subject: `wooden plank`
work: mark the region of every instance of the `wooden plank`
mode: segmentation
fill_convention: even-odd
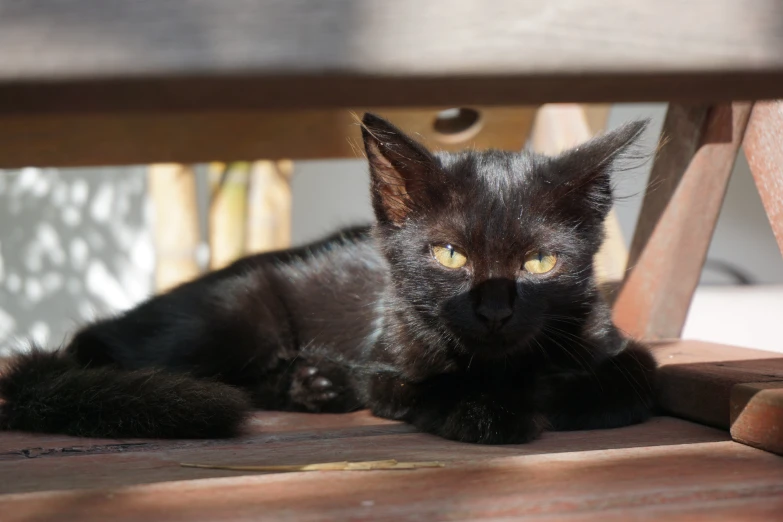
[[[250,0],[217,3],[211,0],[159,0],[153,3],[118,0],[1,1],[0,10],[0,111],[57,111],[152,110],[346,107],[356,105],[510,104],[552,102],[767,99],[781,95],[783,76],[783,27],[769,21],[782,17],[778,0],[627,1],[623,0],[560,0],[544,3],[532,0],[501,0],[488,4],[432,0],[424,9],[417,0],[384,1]]]
[[[731,394],[731,434],[733,439],[739,442],[768,451],[783,455],[783,380],[776,382],[748,383],[735,385]]]
[[[99,439],[46,434],[35,434],[23,432],[0,432],[0,460],[54,456],[67,456],[168,449],[196,448],[200,447],[302,440],[315,438],[332,439],[351,437],[384,435],[413,432],[413,428],[401,423],[372,416],[367,410],[349,414],[312,414],[264,411],[254,413],[241,437],[227,440],[162,440],[140,439]]]
[[[662,158],[662,166],[654,168],[655,176],[651,178],[640,219],[641,229],[635,238],[636,249],[632,250],[628,272],[614,305],[614,318],[617,325],[632,336],[645,339],[676,338],[680,336],[694,291],[697,285],[736,157],[750,113],[751,103],[736,103],[712,106],[706,117],[703,135],[700,131],[701,109],[685,109],[672,106],[663,133],[672,133],[673,152]],[[659,180],[669,180],[665,186],[658,186]],[[694,150],[691,160],[687,161],[690,150]],[[680,169],[688,162],[684,172]]]
[[[453,150],[469,147],[522,150],[536,111],[534,107],[472,107],[481,115],[475,132],[450,140],[436,130],[434,124],[439,112],[450,107],[436,106],[413,110],[406,110],[352,105],[353,109],[289,111],[280,110],[254,111],[210,111],[203,107],[183,112],[161,112],[77,114],[69,113],[24,115],[16,114],[0,114],[0,168],[14,168],[32,165],[60,166],[113,165],[164,162],[193,163],[213,161],[344,158],[362,157],[360,130],[352,113],[362,114],[366,109],[381,114],[434,149]],[[0,106],[4,96],[0,86]]]
[[[705,424],[729,430],[731,424],[732,393],[737,385],[746,383],[783,382],[783,356],[776,353],[695,341],[653,342],[652,349],[660,368],[657,382],[659,407],[671,414]]]
[[[446,468],[405,472],[352,472],[269,474],[125,487],[106,485],[98,490],[25,494],[0,496],[0,508],[5,522],[63,520],[153,520],[160,521],[241,520],[262,518],[266,520],[352,520],[368,518],[375,520],[506,520],[529,516],[558,518],[581,515],[603,520],[602,513],[624,511],[628,518],[660,510],[716,513],[713,507],[722,503],[736,506],[737,502],[783,508],[783,476],[780,458],[733,442],[719,442],[553,454],[509,456],[501,459],[449,463]],[[78,459],[57,459],[62,463]]]
[[[121,486],[145,483],[235,475],[222,470],[200,469],[195,471],[179,467],[178,462],[237,465],[248,464],[267,465],[343,461],[380,460],[394,458],[401,461],[444,460],[452,464],[505,458],[523,455],[536,455],[591,451],[607,451],[619,448],[648,447],[729,441],[728,433],[676,419],[661,417],[644,424],[619,429],[578,432],[546,433],[542,439],[523,445],[492,446],[457,443],[431,435],[413,432],[408,425],[397,425],[279,434],[269,436],[257,435],[251,439],[218,441],[149,441],[149,446],[118,451],[108,447],[90,452],[44,452],[27,456],[11,455],[0,461],[0,473],[4,476],[15,476],[15,481],[0,484],[0,493]]]
[[[783,149],[781,145],[783,141],[783,102],[758,102],[754,107],[745,137],[744,150],[763,204],[782,254],[783,252]]]

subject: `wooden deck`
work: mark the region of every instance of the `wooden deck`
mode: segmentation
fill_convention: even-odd
[[[529,517],[539,520],[706,520],[779,520],[783,513],[783,457],[732,441],[728,427],[736,439],[776,450],[778,443],[780,405],[757,392],[739,393],[751,386],[774,392],[783,384],[783,364],[770,353],[691,341],[676,341],[655,345],[654,352],[661,366],[661,403],[672,412],[722,429],[671,417],[657,417],[645,424],[619,429],[545,434],[542,439],[526,445],[487,446],[458,443],[418,432],[409,425],[376,418],[366,412],[338,415],[257,412],[242,437],[229,440],[109,440],[10,432],[0,433],[0,521],[78,521],[335,520],[505,520]],[[261,473],[181,467],[181,463],[228,465],[278,465],[387,459],[445,462],[445,468],[396,471]],[[764,424],[753,421],[756,417],[768,419]]]
[[[416,432],[406,425],[374,418],[365,412],[346,415],[317,415],[258,412],[245,437],[226,441],[158,441],[82,439],[70,437],[6,433],[0,436],[0,516],[3,522],[63,520],[96,521],[114,520],[185,521],[218,520],[503,520],[528,516],[546,520],[643,520],[661,517],[671,520],[771,520],[783,513],[783,458],[731,441],[728,432],[669,417],[658,417],[645,424],[621,429],[547,434],[542,439],[527,445],[485,446],[457,443]],[[259,473],[183,468],[181,462],[238,465],[283,464],[390,459],[404,460],[441,460],[445,468],[406,471]]]

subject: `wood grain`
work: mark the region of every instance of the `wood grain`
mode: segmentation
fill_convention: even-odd
[[[219,478],[127,487],[104,486],[96,490],[0,496],[0,509],[6,522],[26,520],[186,520],[190,521],[254,519],[275,520],[356,520],[370,517],[375,520],[496,520],[532,516],[560,517],[589,514],[601,520],[601,513],[623,511],[632,519],[634,513],[683,509],[697,512],[722,503],[769,504],[783,508],[783,481],[780,458],[730,441],[554,454],[511,456],[499,459],[450,463],[446,468],[408,472],[348,472],[276,474]],[[186,469],[194,474],[206,470]],[[62,463],[77,459],[57,459]]]
[[[773,22],[781,19],[783,9],[777,0],[698,0],[685,3],[677,1],[582,0],[467,2],[400,0],[392,3],[381,0],[242,0],[228,3],[209,0],[159,0],[155,2],[129,2],[122,0],[1,1],[0,8],[0,111],[47,112],[58,111],[155,110],[347,107],[357,105],[406,106],[608,101],[769,99],[780,95],[783,84],[783,26]]]
[[[780,453],[783,448],[783,368],[783,357],[776,353],[694,341],[653,342],[652,349],[660,368],[657,383],[659,407],[670,414],[720,428],[730,430],[735,440],[769,451]]]
[[[571,452],[608,451],[620,448],[649,447],[725,441],[730,439],[728,433],[677,419],[662,417],[641,425],[618,429],[577,432],[548,433],[541,439],[525,445],[492,446],[456,443],[431,435],[416,433],[407,425],[328,430],[302,429],[293,433],[262,434],[239,440],[213,441],[147,441],[149,445],[116,449],[108,445],[81,452],[54,451],[24,454],[8,454],[0,463],[0,473],[4,476],[15,476],[15,481],[0,484],[0,493],[103,487],[232,475],[222,470],[199,469],[195,470],[180,468],[179,462],[234,465],[294,465],[320,462],[382,460],[393,458],[400,461],[444,461],[450,466],[460,463],[498,459],[523,455],[552,455]],[[65,447],[77,446],[79,442],[75,440]]]
[[[124,113],[115,111],[90,114],[59,113],[55,114],[0,114],[0,168],[14,168],[32,165],[61,166],[114,165],[163,162],[194,163],[215,161],[297,159],[362,158],[360,130],[353,113],[361,115],[366,109],[384,116],[435,150],[456,150],[468,147],[519,150],[523,148],[535,114],[534,107],[472,107],[481,113],[482,121],[479,131],[461,141],[447,143],[441,140],[432,127],[438,112],[448,106],[406,110],[377,107],[366,108],[354,104],[351,109],[287,111],[283,110],[247,111],[212,111],[199,107],[189,111]],[[0,106],[4,96],[0,86]]]
[[[780,249],[783,254],[783,146],[783,102],[782,101],[757,103],[754,107],[745,137],[744,150],[757,187],[774,234]]]
[[[781,380],[775,382],[747,383],[735,385],[731,394],[731,434],[733,439],[739,442],[768,451],[783,455],[783,371],[781,371]]]
[[[644,339],[662,339],[679,337],[703,266],[728,183],[750,114],[751,103],[736,103],[713,106],[706,115],[703,134],[699,130],[701,109],[683,109],[672,105],[664,127],[664,133],[669,133],[675,151],[662,158],[664,166],[654,168],[639,220],[641,227],[635,238],[628,272],[613,307],[616,325],[633,336]],[[688,161],[686,171],[680,170]],[[692,159],[686,161],[692,149]]]

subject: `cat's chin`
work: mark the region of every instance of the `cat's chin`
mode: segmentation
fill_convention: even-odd
[[[533,331],[529,333],[517,334],[512,336],[500,334],[487,334],[480,336],[463,337],[461,345],[466,354],[472,357],[474,356],[484,360],[504,359],[511,355],[523,354],[536,349],[536,345],[532,341],[535,335]]]

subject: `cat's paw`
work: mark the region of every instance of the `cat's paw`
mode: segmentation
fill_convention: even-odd
[[[322,374],[316,366],[302,365],[294,371],[290,388],[289,395],[291,402],[304,408],[309,411],[316,412],[322,411],[328,403],[337,399],[339,394],[332,380]]]
[[[411,411],[410,422],[423,431],[435,434],[448,439],[464,442],[487,444],[519,444],[529,442],[537,438],[547,426],[546,416],[505,405],[488,398],[460,400],[448,408],[428,407]]]
[[[289,400],[293,409],[317,413],[336,413],[352,411],[359,408],[360,404],[354,392],[347,381],[345,373],[329,366],[302,363],[295,368],[292,374],[289,392]]]

